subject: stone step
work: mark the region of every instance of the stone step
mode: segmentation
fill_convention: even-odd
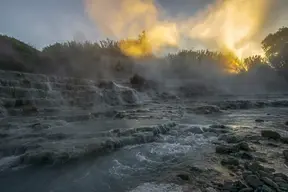
[[[38,121],[42,122],[46,121],[50,121],[61,120],[65,122],[71,122],[82,121],[92,119],[96,119],[100,117],[102,118],[109,117],[113,117],[118,112],[113,111],[114,108],[105,107],[97,106],[97,110],[96,108],[88,111],[86,109],[82,109],[75,107],[65,107],[57,108],[53,107],[47,108],[39,108],[33,111],[33,109],[29,110],[26,107],[26,110],[20,109],[12,109],[7,111],[11,114],[3,119],[0,118],[0,128],[6,128],[15,124],[16,125],[21,127],[25,124],[33,124],[33,122]]]
[[[7,112],[13,116],[24,115],[28,115],[29,117],[30,113],[29,112],[33,113],[38,116],[44,116],[63,115],[70,115],[88,113],[87,110],[72,106],[60,106],[44,107],[40,107],[30,106],[29,105],[25,106],[16,108],[9,108],[8,107]],[[24,113],[27,112],[27,114]],[[58,114],[55,114],[56,113]]]
[[[70,77],[51,76],[49,74],[49,76],[42,74],[25,73],[12,71],[6,71],[0,70],[0,78],[3,80],[26,80],[33,83],[36,82],[52,82],[65,83],[69,83],[77,85],[93,84],[94,82],[93,80],[76,78]]]
[[[46,91],[65,90],[84,90],[82,91],[89,90],[95,90],[99,89],[96,85],[90,84],[91,85],[85,84],[81,85],[77,85],[69,83],[49,82],[31,82],[27,80],[8,80],[0,79],[0,86],[5,87],[12,87],[29,88],[38,89]]]
[[[88,90],[84,91],[70,91],[64,90],[66,91],[61,91],[61,93],[62,97],[66,99],[71,99],[69,98],[77,100],[79,97],[79,99],[94,100],[99,100],[102,96],[101,92],[89,91]]]
[[[9,110],[7,111],[9,115],[10,118],[16,117],[21,118],[26,118],[31,117],[39,119],[48,120],[63,120],[67,122],[86,121],[90,119],[95,118],[91,113],[81,113],[79,112],[75,114],[71,114],[71,110],[65,110],[57,108],[43,108],[35,110],[33,109],[28,109],[28,108],[25,110],[21,109],[17,109]]]
[[[10,108],[20,108],[24,106],[28,106],[31,105],[39,107],[47,107],[63,105],[66,103],[63,100],[59,99],[51,99],[39,98],[23,99],[5,98],[0,98],[1,104],[1,105],[7,109]]]
[[[56,76],[40,74],[29,73],[25,73],[12,71],[6,71],[0,70],[0,82],[13,81],[20,81],[26,83],[28,82],[33,84],[50,83],[68,84],[74,85],[87,86],[97,86],[99,83],[99,81],[95,81],[90,79],[79,78],[69,77]],[[113,79],[117,82],[123,84],[123,80],[121,79]],[[103,79],[100,81],[109,81],[112,79]],[[17,82],[16,83],[18,86]]]
[[[54,107],[46,108],[48,107],[42,108],[38,108],[32,105],[28,106],[26,106],[19,108],[15,108],[7,109],[7,112],[9,116],[44,116],[55,115],[55,113],[59,113],[61,110],[61,108],[52,108]]]
[[[48,76],[48,81],[52,83],[68,84],[77,85],[95,85],[95,81],[87,79],[80,79],[69,77],[60,77],[52,76]]]
[[[49,83],[45,82],[31,82],[28,80],[12,80],[0,79],[0,86],[7,87],[16,87],[27,88],[31,88],[43,90],[47,91],[51,88]]]
[[[86,84],[80,85],[68,83],[60,83],[56,82],[58,83],[49,83],[51,89],[54,90],[59,90],[63,91],[64,90],[69,90],[67,91],[71,90],[78,91],[76,90],[83,91],[96,91],[100,89],[96,86],[97,85],[91,84],[90,85]]]
[[[64,100],[58,99],[43,99],[39,98],[29,99],[18,99],[0,98],[0,106],[4,107],[4,109],[11,110],[16,109],[20,109],[32,107],[37,109],[40,108],[58,108],[60,109],[64,107],[71,108],[71,107],[75,107],[79,108],[76,110],[83,109],[90,109],[94,107],[97,107],[99,104],[104,103],[100,100],[98,101],[92,98],[93,99],[77,98]]]
[[[5,95],[15,97],[26,97],[26,93],[22,92],[28,92],[24,89],[31,89],[30,93],[31,92],[35,92],[39,94],[44,93],[42,96],[36,96],[39,97],[45,97],[45,92],[61,91],[63,94],[67,93],[68,97],[70,93],[74,94],[78,91],[84,94],[93,94],[93,92],[99,92],[100,88],[98,87],[99,83],[92,80],[85,79],[81,79],[66,77],[47,76],[39,74],[34,74],[14,72],[0,71],[0,90],[2,90],[5,92],[0,94],[0,97],[5,97]],[[11,91],[13,93],[11,96]],[[87,93],[84,91],[88,91]],[[73,91],[75,92],[68,92]]]
[[[91,116],[91,115],[87,113],[88,114],[81,114],[69,115],[53,116],[49,116],[43,117],[43,119],[48,120],[63,120],[67,122],[74,122],[81,121],[85,121],[89,120],[93,118],[93,116]]]
[[[46,82],[48,79],[46,75],[39,74],[25,73],[21,72],[11,71],[0,70],[0,75],[1,79],[12,80],[17,80],[22,79],[20,80],[26,79],[35,82]]]
[[[49,82],[31,82],[27,80],[10,80],[0,79],[0,86],[5,87],[16,87],[25,88],[29,89],[30,88],[42,90],[47,91],[55,91],[62,90],[60,91],[71,90],[75,90],[73,91],[82,90],[82,91],[89,90],[87,91],[91,90],[92,91],[99,90],[95,83],[93,85],[92,83],[88,85],[88,84],[79,85],[70,83]]]
[[[55,98],[59,97],[59,91],[47,91],[39,89],[31,88],[13,87],[0,86],[0,97],[11,98],[48,98]]]
[[[132,92],[125,90],[116,93],[112,90],[101,91],[96,89],[94,90],[68,90],[56,91],[54,90],[50,91],[46,91],[38,89],[32,88],[10,87],[6,87],[0,86],[0,97],[4,98],[22,100],[36,99],[34,98],[43,99],[54,99],[58,100],[67,101],[66,103],[72,103],[70,104],[77,103],[92,103],[103,102],[115,105],[120,104],[120,97],[125,98],[129,100],[133,99]]]

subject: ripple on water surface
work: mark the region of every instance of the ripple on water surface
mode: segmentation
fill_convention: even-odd
[[[145,183],[141,185],[130,191],[131,192],[183,192],[182,187],[174,184],[165,184],[149,183]]]

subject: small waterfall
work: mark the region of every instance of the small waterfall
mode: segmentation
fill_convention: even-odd
[[[55,114],[65,115],[84,114],[95,111],[105,111],[110,107],[124,105],[144,104],[149,98],[147,93],[139,92],[132,88],[112,81],[101,82],[100,84],[92,80],[84,79],[78,79],[70,77],[66,77],[48,76],[39,74],[35,74],[10,72],[3,72],[4,75],[0,78],[0,93],[2,104],[0,102],[2,109],[0,111],[1,116],[12,115],[12,116],[25,115],[31,116],[35,115],[48,116],[55,116]]]
[[[0,118],[7,116],[7,112],[5,108],[1,106],[0,107]]]
[[[113,89],[117,92],[119,99],[120,100],[122,104],[140,104],[144,103],[144,94],[142,94],[138,92],[134,89],[129,87],[118,84],[114,82],[113,83]]]
[[[73,159],[77,159],[81,158],[85,156],[93,155],[95,156],[110,152],[117,149],[127,146],[153,142],[158,139],[160,134],[165,134],[178,125],[174,122],[169,122],[164,124],[147,127],[141,127],[122,130],[120,129],[115,129],[107,132],[97,133],[99,134],[92,137],[90,135],[85,138],[79,138],[76,140],[72,139],[63,141],[55,141],[57,144],[48,149],[48,148],[44,150],[41,148],[23,154],[21,164],[53,164],[66,162]]]
[[[52,82],[48,81],[45,83],[47,86],[48,91],[52,91],[51,83]]]

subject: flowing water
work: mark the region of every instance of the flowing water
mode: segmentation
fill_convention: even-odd
[[[17,191],[28,191],[32,192],[45,191],[49,192],[94,191],[100,192],[119,191],[182,191],[181,186],[170,184],[154,184],[168,173],[171,168],[183,163],[192,164],[201,167],[211,167],[215,166],[210,159],[213,155],[214,149],[212,142],[216,140],[216,136],[212,134],[195,134],[189,131],[192,127],[208,127],[212,124],[223,124],[232,126],[237,131],[248,131],[244,127],[252,128],[260,125],[255,122],[255,119],[260,118],[265,120],[260,127],[276,127],[282,123],[288,115],[288,108],[276,108],[270,107],[257,109],[237,110],[226,111],[218,114],[198,115],[191,113],[181,113],[187,105],[184,106],[176,103],[172,105],[158,104],[145,106],[145,110],[140,108],[126,110],[127,117],[133,113],[133,117],[121,119],[102,119],[83,122],[68,123],[64,126],[49,130],[55,132],[63,132],[69,135],[75,139],[81,139],[85,138],[86,142],[90,142],[87,136],[94,137],[98,132],[111,130],[117,128],[123,130],[130,128],[145,127],[167,123],[172,121],[176,123],[169,131],[161,133],[151,141],[128,144],[119,148],[96,157],[90,156],[86,158],[83,157],[69,163],[62,165],[33,165],[22,167],[17,166],[0,174],[0,184],[1,188],[8,192]],[[145,118],[147,114],[153,114],[153,117]]]
[[[137,192],[147,191],[172,192],[185,191],[184,186],[176,182],[170,182],[174,172],[183,171],[189,166],[207,169],[216,169],[219,163],[215,158],[215,148],[214,144],[218,138],[219,134],[209,131],[211,125],[220,124],[232,127],[233,131],[239,134],[253,133],[258,134],[260,130],[267,128],[276,130],[283,135],[287,134],[285,123],[288,119],[288,103],[286,95],[275,96],[236,98],[223,97],[205,98],[190,100],[167,100],[163,99],[146,101],[147,95],[141,94],[130,88],[113,83],[104,83],[104,88],[97,87],[94,82],[88,80],[66,79],[27,74],[7,73],[0,71],[2,79],[0,88],[1,106],[0,126],[1,130],[0,161],[0,190],[7,192],[79,192],[122,192],[126,191]],[[286,167],[279,163],[274,167],[280,170],[288,172]],[[261,122],[254,121],[261,118]]]

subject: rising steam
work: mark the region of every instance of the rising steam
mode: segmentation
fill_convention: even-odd
[[[122,44],[121,48],[124,53],[133,56],[140,56],[147,53],[146,52],[147,43],[153,44],[153,51],[155,52],[159,51],[162,47],[167,45],[174,46],[178,45],[179,40],[178,35],[177,26],[175,22],[171,22],[160,19],[160,9],[153,0],[86,0],[85,4],[89,14],[94,20],[101,31],[107,35],[113,36],[119,39],[136,38],[144,29],[146,32],[145,41],[141,43],[133,43],[133,41],[128,41]]]
[[[267,11],[272,0],[218,0],[193,16],[189,18],[173,19],[164,17],[162,8],[153,0],[85,0],[86,9],[91,17],[96,23],[97,27],[106,35],[115,37],[119,39],[136,38],[144,29],[146,32],[145,37],[145,41],[134,41],[129,40],[119,46],[125,54],[132,56],[141,56],[151,50],[154,53],[168,46],[181,47],[181,39],[188,38],[196,40],[207,48],[214,49],[226,53],[241,60],[245,57],[257,54],[262,55],[263,53],[260,44],[259,34],[263,27]],[[235,68],[242,68],[246,69],[243,63],[239,62],[231,62],[229,65],[232,73]]]
[[[259,32],[265,22],[265,16],[268,9],[269,0],[227,0],[225,1],[218,1],[205,12],[200,12],[196,17],[192,18],[188,25],[184,20],[184,25],[188,26],[184,32],[184,34],[188,34],[192,38],[199,39],[208,43],[215,43],[218,49],[222,51],[228,50],[233,52],[236,56],[241,58],[257,54],[262,54],[262,50],[259,43],[256,39]]]

